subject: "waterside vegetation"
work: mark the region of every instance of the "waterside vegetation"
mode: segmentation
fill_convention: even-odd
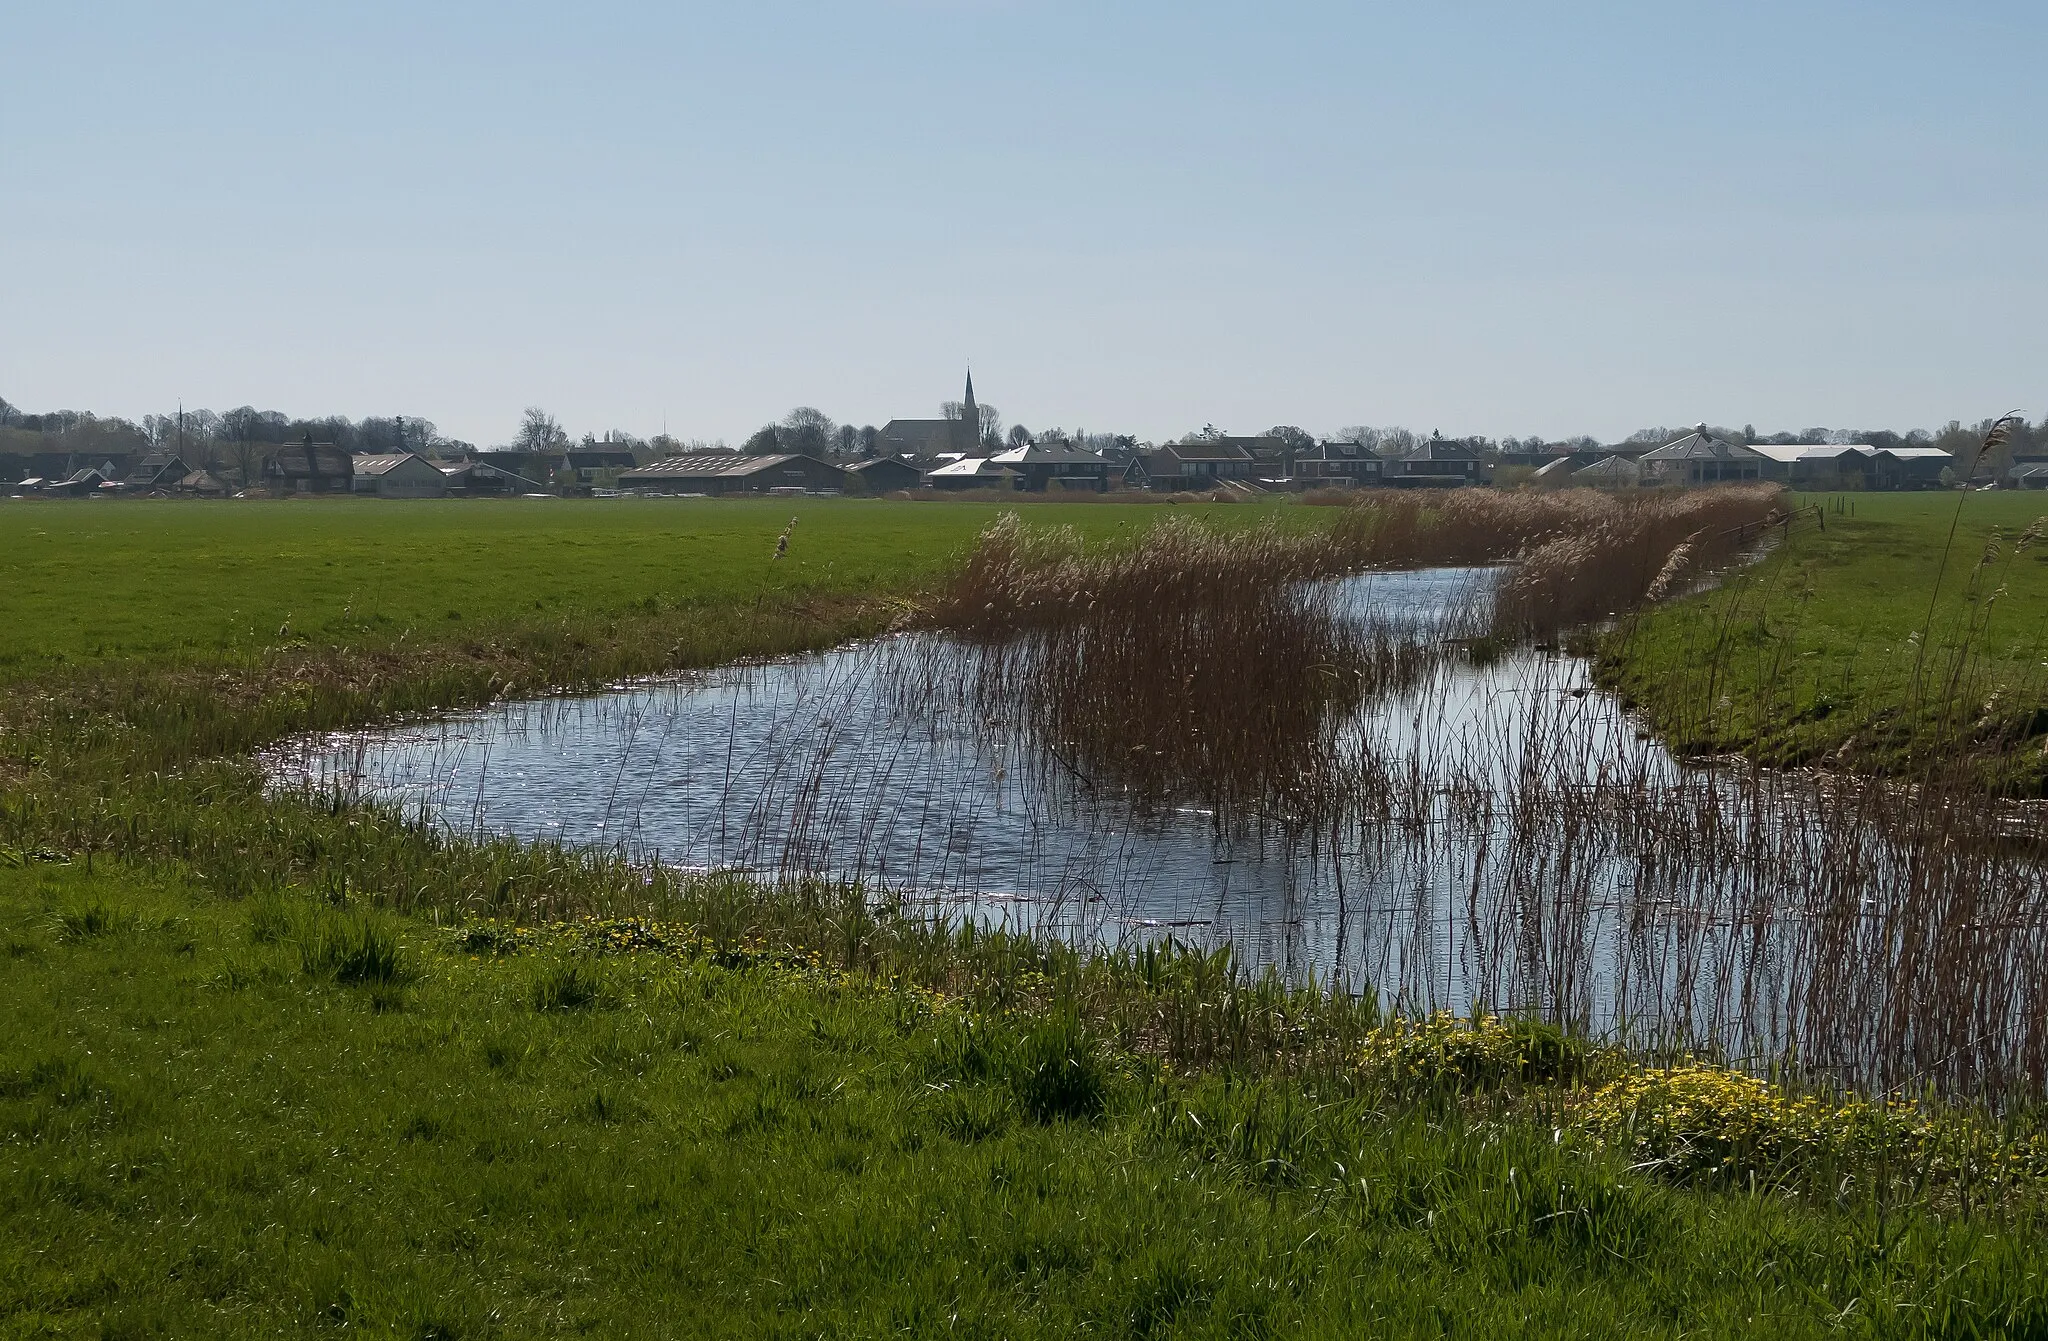
[[[2010,1102],[1970,1107],[1971,1083],[1897,1109],[1787,1071],[1782,1084],[1748,1079],[1684,1050],[1627,1056],[1532,1020],[1394,1017],[1378,999],[1247,975],[1228,954],[1158,947],[1093,953],[936,922],[866,892],[795,880],[779,886],[639,866],[619,853],[451,836],[345,797],[268,794],[248,752],[292,731],[776,652],[915,621],[935,621],[1000,647],[1035,634],[1054,654],[1009,669],[1085,688],[1173,661],[1184,673],[1231,683],[1259,639],[1289,643],[1325,687],[1285,680],[1300,717],[1170,753],[1135,774],[1162,794],[1233,779],[1247,805],[1300,754],[1258,753],[1314,738],[1345,697],[1407,681],[1430,656],[1492,654],[1644,603],[1726,567],[1782,507],[1768,490],[1634,502],[1556,495],[1372,501],[1342,509],[1221,509],[1229,539],[1095,504],[1069,537],[1003,524],[955,567],[996,513],[882,504],[724,505],[738,519],[712,563],[647,564],[642,578],[585,601],[540,546],[486,600],[488,615],[434,615],[447,587],[423,579],[369,599],[391,621],[362,627],[354,592],[319,620],[181,642],[140,584],[111,600],[139,632],[96,646],[40,578],[8,599],[52,633],[17,656],[0,740],[0,1315],[25,1333],[253,1334],[316,1324],[427,1337],[596,1330],[621,1334],[2020,1334],[2047,1328],[2040,1148],[2023,1058],[1998,1074]],[[1293,580],[1372,564],[1552,560],[1448,653],[1391,638],[1333,643],[1314,606],[1272,605]],[[336,606],[297,587],[307,562],[256,567],[264,615]],[[1082,740],[1102,774],[1128,721],[1048,717],[1046,739]],[[1173,585],[1191,572],[1226,578],[1221,598]],[[790,557],[773,557],[790,510],[800,512]]]

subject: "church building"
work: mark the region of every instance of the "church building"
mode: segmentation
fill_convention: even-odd
[[[980,412],[976,402],[970,369],[967,375],[962,412],[959,418],[917,419],[894,419],[882,428],[877,446],[880,454],[910,457],[932,457],[947,453],[958,453],[973,456],[984,455],[980,441]]]

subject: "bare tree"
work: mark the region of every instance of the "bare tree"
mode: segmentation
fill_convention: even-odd
[[[523,412],[519,432],[513,437],[513,450],[539,455],[550,455],[566,450],[570,441],[569,436],[553,416],[540,407],[530,406]]]
[[[1007,439],[1008,445],[1013,448],[1021,448],[1031,445],[1034,440],[1032,433],[1025,425],[1019,423],[1011,426],[1008,432]]]

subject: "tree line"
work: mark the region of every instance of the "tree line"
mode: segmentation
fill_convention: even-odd
[[[264,461],[284,444],[309,439],[355,453],[419,452],[434,458],[474,455],[474,445],[442,434],[433,420],[422,415],[298,417],[246,405],[225,411],[184,408],[131,420],[69,409],[30,414],[0,397],[0,459],[64,453],[77,458],[127,457],[158,450],[176,451],[189,465],[249,483],[260,477]],[[825,458],[858,459],[881,454],[882,432],[872,424],[838,423],[816,407],[800,406],[748,436],[737,450],[750,453],[801,453]],[[703,450],[727,450],[725,441],[679,440],[664,433],[645,438],[618,429],[572,437],[553,414],[538,406],[526,408],[511,441],[496,450],[550,458],[576,448],[626,450],[643,460]],[[1883,447],[1934,446],[1959,457],[1972,455],[1990,423],[1953,420],[1936,430],[1810,428],[1760,433],[1754,425],[1712,428],[1716,435],[1747,444],[1860,444]],[[1152,445],[1134,435],[1053,427],[1035,431],[1020,423],[1006,426],[996,406],[980,404],[977,439],[990,453],[1037,443],[1070,445],[1121,461]],[[1481,452],[1603,451],[1607,445],[1590,435],[1559,439],[1509,436],[1498,439],[1474,435],[1459,439]],[[1331,436],[1387,456],[1419,448],[1430,436],[1406,427],[1350,425]],[[2013,458],[2048,453],[2048,415],[2035,422],[2020,421],[1989,464],[2003,469]],[[1318,437],[1296,425],[1280,424],[1253,435],[1276,440],[1291,455],[1314,448]],[[1636,430],[1614,446],[1669,442],[1691,431],[1691,427],[1652,426]],[[1180,436],[1183,443],[1230,436],[1212,423]],[[961,401],[942,403],[942,417],[958,420],[966,411]]]

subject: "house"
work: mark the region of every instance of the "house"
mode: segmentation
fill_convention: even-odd
[[[992,464],[1009,468],[1017,474],[1016,488],[1036,492],[1054,488],[1098,492],[1106,491],[1108,483],[1108,464],[1100,455],[1060,442],[1034,443],[995,454],[988,459]]]
[[[922,487],[925,475],[914,465],[898,458],[883,456],[860,462],[848,467],[849,485],[856,491],[875,495]]]
[[[1254,475],[1256,464],[1254,453],[1239,440],[1211,439],[1188,443],[1167,444],[1139,456],[1144,487],[1161,492],[1195,491],[1213,488],[1220,481],[1249,481]],[[1126,482],[1133,482],[1127,470]]]
[[[788,491],[812,493],[836,493],[842,490],[845,476],[839,466],[806,454],[774,454],[752,455],[729,451],[712,451],[674,457],[621,473],[617,482],[621,489],[641,489],[657,493],[718,495]]]
[[[1006,466],[998,465],[989,459],[967,457],[933,469],[925,477],[930,488],[941,490],[1012,489],[1019,487],[1020,473]]]
[[[629,449],[601,446],[593,448],[576,448],[564,451],[560,463],[561,470],[573,476],[576,483],[587,486],[610,479],[620,472],[631,470],[638,464],[635,454]]]
[[[2026,462],[2015,465],[2008,474],[2007,481],[2009,487],[2017,489],[2041,489],[2048,488],[2048,462]]]
[[[331,443],[315,443],[309,432],[300,443],[283,444],[264,464],[262,473],[265,484],[277,492],[298,494],[313,493],[347,493],[354,487],[354,468],[352,455]]]
[[[890,420],[880,431],[876,448],[883,454],[906,457],[929,457],[952,451],[971,456],[980,450],[980,411],[976,402],[970,369],[967,375],[961,415],[957,418]]]
[[[1465,441],[1443,438],[1433,433],[1430,439],[1386,464],[1382,471],[1385,482],[1400,487],[1453,487],[1484,483],[1486,477],[1480,453]]]
[[[134,490],[164,490],[176,488],[183,479],[194,472],[176,453],[166,450],[156,450],[136,459],[123,477],[123,483]]]
[[[1711,433],[1703,423],[1692,432],[1641,456],[1646,482],[1658,484],[1700,484],[1763,479],[1776,463],[1759,451]]]
[[[45,481],[39,492],[46,496],[86,497],[101,493],[109,481],[99,469],[86,467],[61,480]]]
[[[525,494],[547,492],[547,485],[478,457],[459,461],[438,463],[437,467],[447,478],[449,492],[472,496]]]
[[[1292,476],[1297,483],[1311,487],[1334,486],[1372,486],[1381,483],[1385,463],[1375,452],[1354,442],[1319,441],[1313,448],[1295,453]]]
[[[415,452],[357,455],[353,457],[353,492],[387,498],[428,498],[445,496],[449,488],[449,479],[438,466]]]
[[[188,473],[177,481],[173,487],[179,493],[202,497],[224,497],[229,492],[225,483],[207,471],[202,470]]]
[[[1613,454],[1569,473],[1568,482],[1574,486],[1587,486],[1601,488],[1635,488],[1643,482],[1644,469],[1640,463],[1622,455]],[[1547,466],[1537,472],[1538,479],[1551,467]]]

